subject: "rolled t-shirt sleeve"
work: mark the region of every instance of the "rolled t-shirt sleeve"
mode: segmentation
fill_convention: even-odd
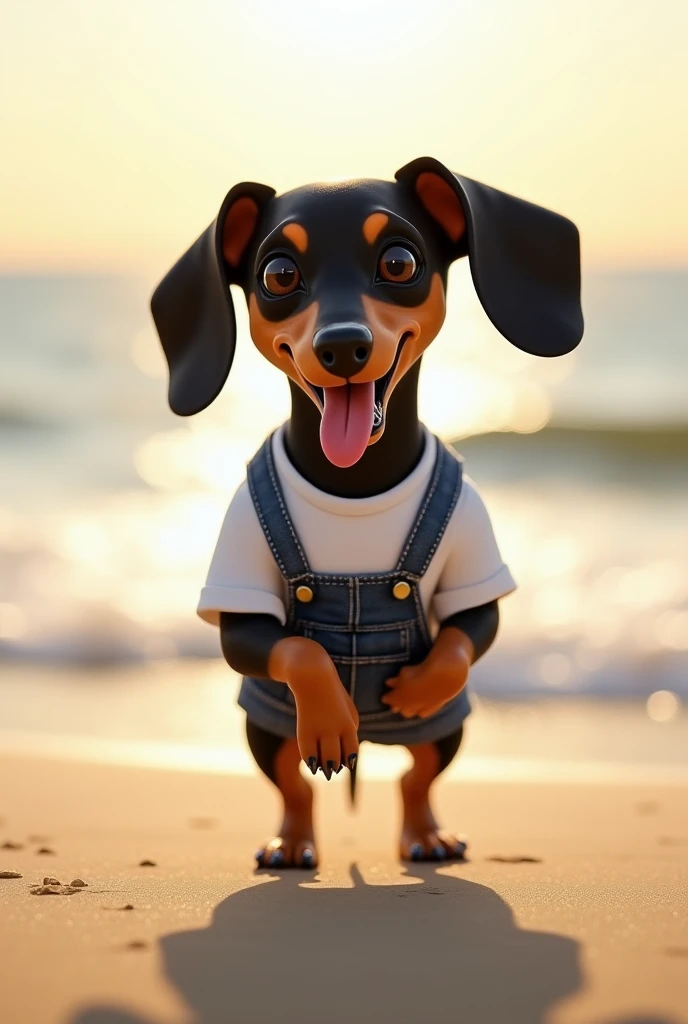
[[[202,590],[197,612],[203,620],[213,625],[219,625],[220,612],[271,614],[284,624],[286,620],[283,579],[262,530],[253,505],[247,483],[243,482],[231,502],[223,523],[207,577],[206,583]]]
[[[458,612],[482,605],[502,597],[515,590],[516,584],[501,556],[487,510],[477,489],[469,477],[464,476],[460,498],[447,530],[449,552],[441,572],[433,600],[433,612],[439,623]]]

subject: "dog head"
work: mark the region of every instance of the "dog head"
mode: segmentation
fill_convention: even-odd
[[[367,180],[306,186],[279,196],[267,186],[245,182],[230,189],[214,222],[163,279],[152,297],[152,313],[170,369],[169,405],[179,415],[191,415],[210,405],[223,387],[233,360],[236,331],[230,284],[243,286],[249,310],[251,336],[261,353],[301,387],[321,412],[321,440],[326,456],[339,467],[351,466],[384,432],[389,399],[396,385],[436,336],[444,320],[447,271],[452,261],[468,254],[474,284],[484,310],[502,335],[523,351],[542,356],[557,356],[573,350],[582,336],[578,229],[564,217],[453,173],[433,158],[420,158],[397,171],[394,182]]]

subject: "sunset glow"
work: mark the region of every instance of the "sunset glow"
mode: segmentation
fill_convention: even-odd
[[[308,181],[353,176],[391,177],[398,166],[423,153],[437,156],[459,172],[566,213],[580,225],[588,264],[677,265],[688,261],[688,146],[682,126],[688,122],[688,75],[684,58],[688,8],[681,0],[612,2],[531,0],[518,6],[499,0],[480,3],[350,1],[345,5],[305,0],[296,6],[270,0],[259,5],[209,0],[171,4],[158,0],[117,4],[28,0],[4,12],[0,120],[4,156],[0,168],[0,267],[7,269],[152,270],[166,268],[213,218],[227,189],[241,179],[264,181],[282,191]]]

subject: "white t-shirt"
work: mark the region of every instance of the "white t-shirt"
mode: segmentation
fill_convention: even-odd
[[[314,487],[300,475],[289,461],[283,441],[284,425],[274,434],[272,449],[275,466],[290,516],[313,572],[347,574],[393,571],[427,488],[434,466],[437,442],[428,429],[422,459],[408,477],[393,488],[373,497],[354,499],[333,496]],[[473,482],[464,474],[459,498],[442,539],[419,586],[421,602],[431,630],[452,614],[495,600],[515,590],[514,580],[501,558],[486,508]],[[227,511],[197,610],[202,619],[218,626],[220,612],[261,613],[274,615],[283,625],[286,620],[287,587],[263,533],[251,499],[246,480],[239,487]]]

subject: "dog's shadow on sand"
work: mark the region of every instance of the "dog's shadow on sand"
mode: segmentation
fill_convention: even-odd
[[[330,1024],[444,1022],[455,1019],[477,1024],[540,1024],[550,1009],[582,986],[578,944],[567,937],[517,928],[510,907],[491,888],[442,873],[430,865],[413,865],[407,885],[366,885],[355,865],[351,868],[353,888],[304,887],[304,874],[289,873],[233,894],[218,905],[208,928],[169,934],[160,940],[165,976],[184,1001],[193,1024],[261,1024],[326,1021]],[[149,1024],[117,1007],[93,1006],[71,1018],[71,1024]]]

